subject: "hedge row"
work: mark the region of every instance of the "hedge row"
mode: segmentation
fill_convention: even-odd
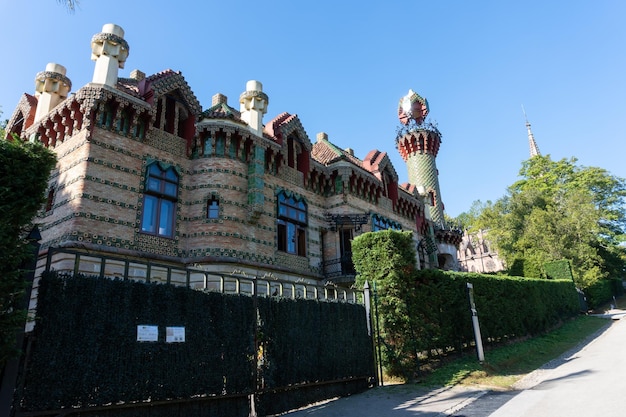
[[[474,339],[467,285],[473,284],[474,297],[484,343],[498,342],[505,339],[538,334],[551,328],[562,320],[579,312],[578,296],[572,280],[555,280],[533,279],[433,270],[415,270],[415,253],[410,233],[391,231],[362,234],[354,240],[352,246],[358,282],[362,285],[365,280],[376,285],[382,349],[384,353],[383,362],[389,374],[411,379],[419,375],[422,361],[430,356],[455,350],[459,351],[472,344]]]
[[[140,414],[152,417],[189,414],[203,416],[247,415],[249,394],[303,383],[372,375],[373,349],[366,329],[365,314],[363,306],[307,300],[290,300],[206,293],[173,286],[82,276],[73,277],[47,273],[40,280],[37,316],[32,346],[23,375],[24,386],[16,396],[20,401],[16,408],[21,411],[34,411],[162,401],[194,399],[194,403],[151,407]],[[157,342],[137,342],[137,325],[158,325],[159,334]],[[185,341],[181,343],[166,343],[165,329],[172,326],[185,327]],[[219,401],[203,402],[198,398],[231,396],[226,415]],[[336,387],[317,390],[323,399],[332,394]],[[258,408],[268,407],[259,400]],[[97,415],[109,415],[108,410]]]

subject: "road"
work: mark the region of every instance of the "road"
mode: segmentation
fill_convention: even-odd
[[[460,386],[448,387],[432,391],[406,386],[379,387],[360,394],[315,405],[285,415],[289,417],[484,417],[619,417],[626,415],[622,400],[626,383],[626,319],[621,319],[625,312],[621,310],[614,310],[615,314],[608,314],[606,318],[620,319],[613,321],[610,327],[580,349],[572,351],[532,373],[520,381],[514,391],[494,392]]]
[[[543,373],[540,383],[519,393],[494,412],[488,417],[573,417],[582,416],[623,417],[626,413],[623,403],[624,388],[626,384],[626,319],[618,320],[606,331],[580,350],[564,360],[562,364]],[[463,417],[463,409],[454,415]]]

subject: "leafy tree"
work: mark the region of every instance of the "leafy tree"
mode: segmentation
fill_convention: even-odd
[[[57,2],[63,5],[67,8],[68,11],[73,12],[78,4],[79,6],[79,1],[77,0],[57,0]]]
[[[26,313],[23,298],[25,288],[24,273],[20,268],[33,255],[29,250],[26,238],[32,227],[32,220],[43,203],[49,175],[56,161],[54,154],[39,144],[22,142],[16,138],[12,140],[0,140],[0,212],[2,216],[0,223],[0,367],[14,354],[15,340],[15,333],[24,323]]]
[[[508,188],[507,195],[495,202],[484,205],[477,216],[470,217],[474,227],[487,229],[490,242],[498,249],[499,254],[511,266],[523,260],[525,273],[542,274],[544,263],[563,259],[571,259],[575,280],[578,286],[585,289],[606,278],[623,278],[626,265],[625,248],[619,244],[624,240],[626,227],[625,199],[626,195],[626,181],[612,175],[602,168],[577,166],[575,158],[552,161],[549,156],[536,156],[524,162],[520,173],[521,179]]]
[[[9,121],[5,119],[4,121],[2,118],[2,111],[0,108],[0,139],[5,139],[6,131],[6,126],[8,122]]]

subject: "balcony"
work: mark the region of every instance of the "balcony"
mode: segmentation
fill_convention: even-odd
[[[347,252],[339,258],[324,261],[322,264],[324,276],[326,280],[331,281],[336,284],[350,284],[354,283],[356,273],[352,259],[352,252]]]

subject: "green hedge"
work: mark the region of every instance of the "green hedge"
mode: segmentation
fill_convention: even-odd
[[[25,410],[35,410],[93,406],[120,402],[155,401],[204,395],[249,393],[254,369],[250,358],[254,351],[253,304],[251,298],[199,292],[177,287],[89,277],[71,278],[48,274],[41,279],[34,344],[28,366],[21,406]],[[159,327],[159,342],[137,342],[137,325],[155,325]],[[186,338],[185,343],[165,343],[165,326],[185,326]]]
[[[265,392],[302,383],[339,380],[356,376],[367,377],[373,375],[373,352],[371,340],[367,334],[364,307],[351,304],[206,293],[175,286],[80,276],[76,277],[47,273],[40,280],[37,314],[32,346],[22,378],[24,385],[16,397],[20,399],[16,409],[22,412],[112,405],[177,400],[142,410],[141,416],[247,416],[249,409],[248,395],[254,392]],[[304,396],[290,391],[291,400],[278,394],[259,396],[258,408],[286,411],[283,407],[300,406],[313,395],[316,400],[332,397],[342,387],[322,384],[317,388],[307,390]],[[156,325],[159,330],[159,340],[155,342],[137,342],[137,325]],[[185,326],[185,343],[165,343],[165,327]],[[139,409],[98,411],[95,415],[134,415]],[[219,398],[230,397],[219,401],[200,401],[202,397]],[[349,389],[364,389],[353,385]]]
[[[418,376],[424,359],[454,350],[459,351],[473,343],[473,333],[467,287],[467,283],[473,284],[476,305],[484,343],[496,342],[510,338],[527,336],[544,332],[565,318],[577,314],[579,310],[578,297],[572,280],[556,280],[534,279],[432,270],[415,270],[415,258],[411,233],[385,231],[363,234],[356,238],[352,245],[355,267],[358,273],[357,283],[361,285],[367,280],[377,286],[377,298],[384,366],[389,374],[411,380]]]
[[[612,300],[614,296],[619,296],[624,294],[624,288],[621,279],[604,279],[596,281],[596,282],[583,290],[585,294],[590,308],[598,308],[604,303],[606,303]]]

